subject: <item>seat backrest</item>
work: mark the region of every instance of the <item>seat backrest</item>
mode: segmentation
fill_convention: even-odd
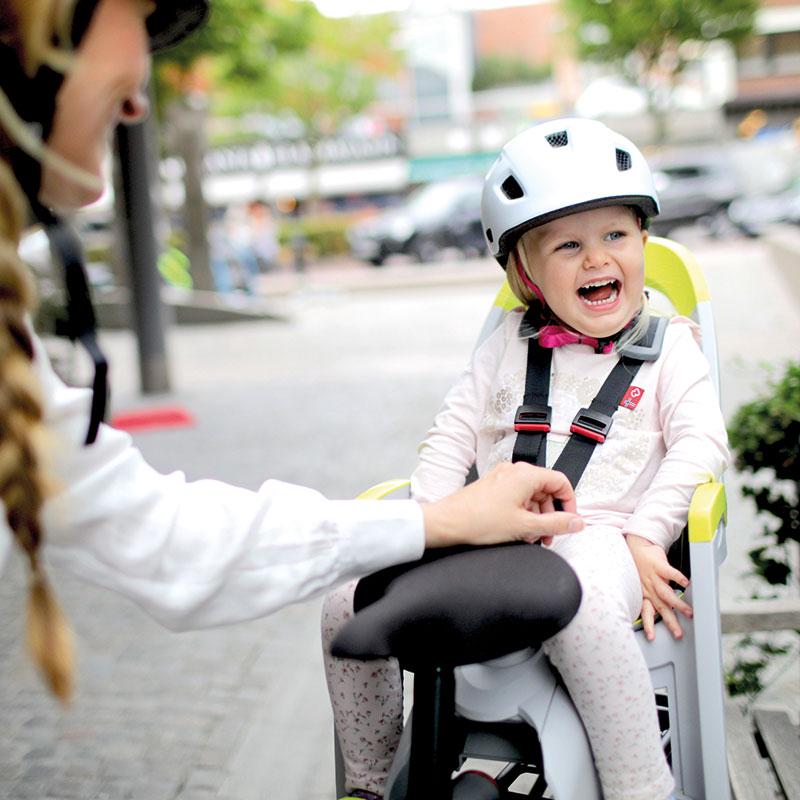
[[[702,349],[709,363],[712,382],[719,397],[719,372],[713,316],[711,312],[710,295],[702,270],[693,254],[684,246],[667,238],[650,237],[645,248],[645,282],[647,287],[663,295],[677,313],[692,319],[700,326],[701,332]],[[508,312],[520,306],[520,301],[512,292],[505,280],[495,298],[493,306],[478,337],[476,347],[481,344],[502,321]]]

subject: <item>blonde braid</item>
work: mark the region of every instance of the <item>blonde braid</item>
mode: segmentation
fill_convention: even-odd
[[[30,570],[26,636],[33,661],[40,670],[52,692],[64,703],[70,699],[73,686],[73,651],[70,631],[44,573],[40,557],[42,534],[40,515],[47,489],[47,481],[41,465],[45,431],[39,385],[32,368],[33,346],[26,318],[34,303],[35,293],[30,276],[17,251],[25,220],[26,205],[21,191],[8,165],[0,158],[0,495],[9,527],[17,543],[26,555]]]

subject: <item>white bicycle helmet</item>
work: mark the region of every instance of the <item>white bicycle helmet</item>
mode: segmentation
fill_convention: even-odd
[[[576,118],[564,118],[538,124],[520,133],[507,143],[486,176],[482,197],[481,212],[484,234],[491,252],[504,269],[509,255],[524,231],[568,214],[603,206],[626,205],[637,207],[646,219],[659,214],[659,203],[651,172],[640,150],[629,140],[598,121]]]

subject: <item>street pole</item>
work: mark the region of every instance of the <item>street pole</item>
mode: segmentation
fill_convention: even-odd
[[[165,342],[165,310],[160,297],[161,279],[156,266],[158,256],[155,231],[153,205],[150,189],[150,171],[148,161],[148,129],[145,121],[131,126],[119,125],[116,132],[123,217],[122,221],[130,279],[133,323],[138,345],[141,389],[144,394],[165,392],[171,389]]]

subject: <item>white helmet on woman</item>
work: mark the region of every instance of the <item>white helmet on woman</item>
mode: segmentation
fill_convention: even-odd
[[[542,123],[521,132],[507,143],[486,176],[482,198],[481,214],[485,238],[491,252],[503,267],[520,236],[527,230],[568,214],[603,206],[626,205],[635,207],[645,219],[659,214],[659,204],[651,172],[642,154],[632,142],[598,121],[567,117]]]

